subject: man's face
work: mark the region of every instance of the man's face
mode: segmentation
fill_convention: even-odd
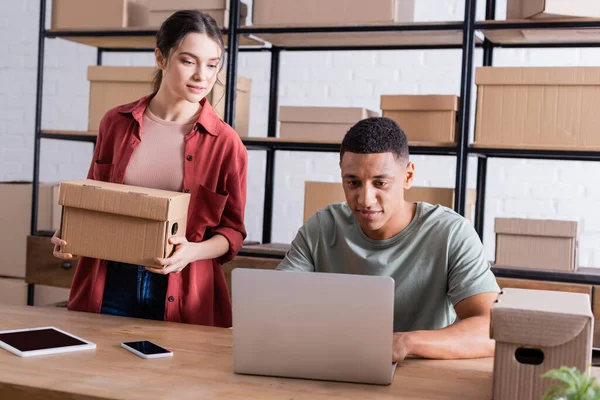
[[[402,229],[401,225],[404,220],[404,190],[409,189],[412,183],[414,172],[414,165],[404,158],[396,159],[392,153],[361,154],[345,152],[340,163],[345,195],[349,206],[357,218],[365,234],[372,239],[381,240],[392,237]]]

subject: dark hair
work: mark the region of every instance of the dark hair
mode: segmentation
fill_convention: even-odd
[[[409,155],[408,140],[406,135],[397,123],[389,118],[381,117],[371,117],[360,121],[350,128],[344,137],[341,145],[340,156],[340,161],[345,152],[349,152],[361,154],[388,153],[392,153],[396,159],[408,160]]]
[[[216,22],[210,15],[194,10],[182,10],[176,12],[163,22],[156,36],[156,46],[165,58],[168,58],[172,49],[176,48],[188,33],[196,33],[205,34],[219,45],[222,54],[221,67],[223,66],[223,59],[225,52],[225,48],[221,31]],[[162,81],[162,71],[158,70],[155,74],[153,82],[154,91],[158,91]]]

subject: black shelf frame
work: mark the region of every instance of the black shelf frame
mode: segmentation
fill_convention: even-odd
[[[402,25],[383,25],[320,27],[268,28],[239,26],[240,0],[231,0],[229,21],[233,21],[229,29],[222,30],[228,39],[225,108],[225,121],[234,127],[238,52],[270,52],[271,58],[269,95],[268,138],[276,137],[278,115],[278,102],[280,59],[282,51],[416,50],[431,50],[460,49],[462,53],[460,86],[459,125],[456,145],[449,147],[414,146],[410,148],[411,154],[456,156],[455,210],[464,216],[467,187],[467,163],[470,155],[477,157],[477,199],[474,226],[483,241],[487,161],[489,157],[568,160],[600,161],[600,151],[487,149],[473,147],[469,145],[473,78],[473,60],[475,47],[483,47],[483,66],[493,66],[493,48],[539,48],[600,47],[600,43],[579,42],[547,43],[494,43],[485,38],[482,45],[476,41],[476,31],[485,30],[539,29],[575,29],[600,28],[600,20],[539,21],[533,22],[488,22],[495,19],[496,0],[486,0],[486,21],[476,22],[476,0],[465,0],[464,21],[441,23],[425,23]],[[344,32],[440,32],[450,30],[462,30],[462,44],[324,46],[295,46],[283,47],[274,45],[239,47],[239,35],[250,34],[288,34]],[[31,235],[46,236],[48,232],[37,231],[37,206],[39,195],[39,170],[41,139],[53,139],[96,143],[96,137],[88,135],[45,133],[41,128],[45,40],[54,38],[85,37],[141,37],[154,36],[157,30],[123,31],[51,31],[45,29],[47,0],[40,0],[35,126]],[[276,152],[284,151],[339,152],[339,144],[250,140],[243,140],[249,150],[266,151],[265,189],[262,242],[271,243]],[[97,65],[101,65],[104,52],[149,52],[151,48],[99,48],[97,50]],[[33,304],[34,285],[29,285],[28,304]]]

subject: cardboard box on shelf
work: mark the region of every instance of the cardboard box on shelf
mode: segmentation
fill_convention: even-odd
[[[132,27],[144,27],[148,25],[149,12],[146,0],[105,0],[101,1],[93,0],[52,0],[52,8],[51,29],[68,30],[105,30]]]
[[[513,218],[495,218],[496,248],[495,264],[499,267],[520,268],[571,272],[577,270],[578,224],[577,221],[548,220]]]
[[[108,110],[117,106],[129,103],[152,93],[152,83],[156,69],[151,67],[88,66],[88,78],[90,85],[89,118],[88,127],[89,131],[98,131],[101,119]],[[251,82],[249,78],[238,77],[236,88],[236,130],[241,137],[247,137],[249,116]],[[225,72],[221,71],[218,76],[218,80],[211,91],[207,96],[208,100],[222,119],[224,114]]]
[[[229,24],[229,16],[230,4],[229,0],[148,0],[149,16],[149,27],[159,28],[165,20],[175,12],[179,10],[197,10],[207,14],[214,18],[218,25],[223,28],[228,28]],[[245,21],[247,16],[247,4],[240,2],[240,25],[245,25]]]
[[[0,305],[27,305],[27,293],[28,285],[23,279],[15,278],[0,278]],[[49,306],[58,303],[67,302],[69,294],[69,289],[51,287],[42,285],[36,285],[34,295],[34,306]]]
[[[299,106],[281,106],[279,111],[280,131],[280,139],[291,140],[318,141],[341,141],[349,129],[358,121],[371,117],[380,116],[377,112],[363,108],[353,107],[321,107]]]
[[[1,182],[0,187],[0,198],[2,198],[2,207],[0,211],[0,225],[6,228],[0,234],[0,250],[2,257],[0,264],[0,276],[21,278],[25,278],[26,266],[26,249],[27,237],[30,233],[32,198],[32,184],[28,182]],[[54,184],[41,183],[39,187],[37,231],[49,231],[58,229],[59,225],[53,224],[54,216],[59,215],[61,211],[59,206],[52,202],[52,193]]]
[[[327,205],[346,201],[344,191],[341,183],[327,182],[315,182],[307,181],[305,184],[304,207],[304,213],[303,220],[305,222],[320,209],[325,208]],[[405,192],[405,200],[412,202],[426,202],[432,204],[439,204],[451,208],[454,206],[454,190],[447,188],[425,187],[413,187]],[[466,210],[466,215],[467,219],[471,220],[476,200],[476,190],[470,188],[467,193]]]
[[[496,341],[495,346],[493,381],[493,399],[498,400],[519,400],[540,399],[548,388],[557,382],[540,377],[547,371],[565,366],[577,368],[586,373],[591,361],[593,326],[594,322],[589,294],[507,288],[502,291],[491,311],[491,330],[490,337]]]
[[[475,81],[478,86],[475,139],[474,146],[481,147],[575,150],[600,150],[600,137],[597,133],[597,128],[600,124],[600,115],[594,106],[600,99],[600,67],[482,67],[477,69]]]
[[[404,131],[411,142],[428,142],[440,144],[452,144],[456,142],[457,116],[459,97],[452,95],[381,95],[381,108],[384,116],[397,122]]]
[[[59,197],[59,204],[63,206],[63,212],[61,230],[62,238],[68,243],[62,251],[76,255],[140,265],[153,266],[157,265],[155,259],[171,256],[174,246],[169,243],[169,237],[185,234],[190,194],[89,180],[60,182]]]
[[[568,17],[584,17],[595,18],[600,17],[600,2],[595,0],[507,0],[507,19],[542,19],[540,18],[552,19]]]
[[[414,16],[415,0],[372,0],[366,6],[364,2],[359,0],[330,0],[326,1],[314,0],[254,0],[252,17],[253,25],[262,26],[317,26],[340,25],[373,24],[377,23],[384,24],[390,24],[396,22],[413,22]]]

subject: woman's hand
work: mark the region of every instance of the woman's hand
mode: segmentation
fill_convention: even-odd
[[[176,250],[171,257],[165,258],[157,258],[156,261],[163,267],[146,267],[147,270],[154,273],[166,275],[172,273],[179,273],[190,263],[197,260],[198,254],[197,243],[191,243],[183,236],[177,236],[169,239],[170,243],[176,246]]]
[[[60,251],[60,248],[66,245],[67,243],[59,237],[59,231],[56,231],[52,237],[50,242],[54,245],[53,252],[54,257],[61,259],[72,259],[73,255],[69,253],[64,253]]]

